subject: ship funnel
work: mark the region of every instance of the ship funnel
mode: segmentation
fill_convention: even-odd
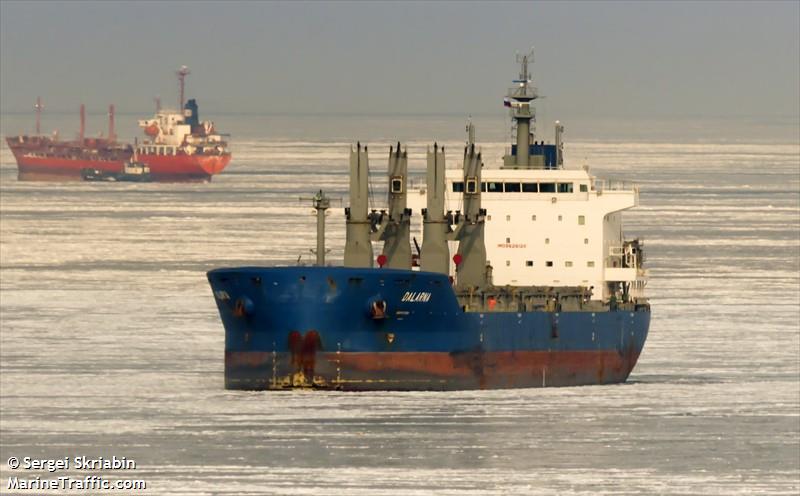
[[[450,259],[447,236],[450,231],[450,224],[444,212],[445,202],[445,151],[435,143],[432,150],[428,147],[427,154],[426,197],[426,208],[422,211],[423,217],[423,241],[420,253],[420,267],[422,271],[435,272],[449,274]]]
[[[480,151],[476,152],[474,143],[465,147],[463,171],[464,177],[463,204],[463,218],[459,222],[455,238],[459,241],[458,250],[454,258],[456,262],[457,286],[460,290],[485,287],[487,283],[486,272],[486,251],[484,239],[485,217],[486,212],[481,207],[481,175],[482,161]]]
[[[344,267],[373,267],[373,253],[370,239],[371,223],[368,214],[368,177],[369,171],[367,146],[362,148],[359,142],[354,150],[351,146],[350,155],[350,200],[349,207],[345,209],[346,221],[346,241],[344,257]]]
[[[186,103],[182,109],[184,114],[184,123],[189,125],[192,127],[192,131],[194,131],[196,127],[200,125],[199,117],[198,106],[195,99],[189,99]]]
[[[388,179],[389,183],[388,196],[388,216],[383,217],[384,225],[380,228],[381,233],[379,239],[384,241],[383,251],[386,261],[385,266],[389,268],[410,269],[412,262],[410,242],[410,223],[411,211],[407,207],[407,150],[403,150],[398,141],[396,150],[390,147],[388,162]]]

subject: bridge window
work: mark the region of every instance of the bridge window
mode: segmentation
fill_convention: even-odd
[[[546,266],[549,267],[553,267],[553,262],[551,261],[546,261]]]
[[[452,185],[452,191],[457,193],[461,193],[464,192],[464,183],[462,182],[453,182]]]
[[[528,267],[532,267],[534,264],[532,260],[527,260],[526,262],[526,266]]]
[[[589,240],[588,238],[584,238],[584,244],[589,244]]]
[[[561,193],[573,193],[573,183],[558,183],[558,192]]]
[[[511,262],[510,264],[510,260],[507,260],[506,262],[506,266],[510,266]]]
[[[562,221],[563,220],[563,216],[562,215],[558,215],[558,221]]]
[[[509,237],[506,238],[506,243],[509,244],[511,243],[511,241]]]
[[[584,184],[580,184],[579,189],[580,192],[588,192],[588,185]]]
[[[501,182],[488,182],[487,185],[487,192],[489,193],[502,192],[503,190],[503,183]]]
[[[545,238],[545,244],[549,244],[550,243],[550,239],[549,238]]]
[[[520,183],[504,183],[504,191],[507,192],[520,192],[521,188]]]
[[[595,262],[593,261],[587,261],[587,267],[591,267],[590,268],[595,266]]]
[[[511,216],[510,215],[506,215],[506,221],[510,221],[511,220]]]
[[[540,183],[539,186],[539,191],[542,193],[555,193],[556,191],[556,184],[554,183]]]
[[[536,183],[522,183],[522,192],[530,193],[534,193],[538,192],[538,184]]]
[[[532,215],[531,218],[532,221],[536,221],[536,215]]]
[[[578,218],[578,225],[585,225],[585,216],[583,215],[579,215]]]
[[[565,267],[571,267],[573,266],[573,262],[571,261],[565,261]]]

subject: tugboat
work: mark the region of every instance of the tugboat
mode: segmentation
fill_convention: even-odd
[[[86,168],[81,170],[82,179],[86,181],[109,181],[132,182],[151,182],[152,178],[149,166],[142,162],[138,161],[131,161],[123,163],[123,168],[121,172],[113,172],[96,169]]]
[[[621,211],[638,205],[638,188],[598,180],[585,168],[575,170],[563,168],[563,126],[556,121],[554,145],[534,139],[535,114],[532,104],[539,94],[528,77],[530,54],[517,58],[522,70],[505,98],[517,135],[498,169],[484,168],[482,153],[474,141],[474,126],[468,125],[462,170],[446,170],[444,147],[428,148],[425,186],[408,188],[406,151],[398,144],[388,154],[388,209],[369,208],[368,148],[359,144],[350,150],[350,203],[346,212],[346,241],[343,267],[326,266],[320,257],[317,266],[221,268],[207,274],[225,330],[225,387],[229,389],[268,390],[295,388],[354,390],[444,390],[571,386],[626,382],[643,348],[650,323],[650,306],[643,293],[647,278],[642,241],[623,238]],[[422,245],[414,255],[411,246],[411,224],[416,212],[422,213]],[[319,211],[329,207],[329,201],[320,192],[313,203]],[[383,241],[380,255],[374,258],[373,243]],[[318,240],[317,254],[324,253],[324,240]]]
[[[87,168],[81,169],[81,176],[84,181],[104,181],[113,182],[117,181],[124,182],[151,182],[153,179],[148,165],[138,160],[138,145],[135,139],[134,150],[134,154],[132,159],[123,163],[121,172],[111,171],[93,168]]]

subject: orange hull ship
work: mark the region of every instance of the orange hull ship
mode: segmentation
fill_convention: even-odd
[[[130,145],[106,146],[97,147],[86,144],[82,146],[77,142],[61,142],[48,138],[34,139],[25,136],[21,142],[18,137],[8,137],[7,141],[18,163],[18,176],[19,180],[44,181],[78,181],[82,179],[81,173],[82,169],[95,169],[105,172],[113,173],[121,171],[124,164],[133,158],[133,149]],[[168,182],[195,181],[208,181],[214,175],[223,171],[232,158],[229,152],[214,155],[188,154],[164,155],[138,154],[138,160],[150,166],[152,180]]]
[[[149,167],[152,181],[209,181],[212,176],[223,171],[231,159],[224,136],[216,133],[212,121],[199,121],[197,104],[194,98],[183,104],[183,80],[188,71],[185,67],[178,71],[181,95],[180,112],[158,110],[152,119],[140,120],[139,124],[148,138],[141,143],[129,144],[117,142],[114,131],[114,106],[109,107],[109,129],[107,138],[85,138],[85,110],[81,104],[81,129],[78,139],[71,141],[61,141],[56,137],[42,136],[39,129],[41,103],[37,98],[37,133],[33,136],[22,135],[7,137],[7,142],[18,164],[18,179],[23,180],[53,180],[57,181],[82,180],[82,170],[90,169],[105,173],[119,173],[124,169],[124,164],[133,160],[141,162]]]

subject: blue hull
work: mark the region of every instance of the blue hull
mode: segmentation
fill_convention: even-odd
[[[436,390],[584,385],[624,382],[633,368],[646,340],[650,318],[649,306],[623,311],[567,311],[475,312],[462,309],[446,275],[403,270],[317,267],[289,267],[267,268],[247,267],[211,270],[208,276],[225,329],[225,384],[228,389],[278,389],[290,387],[313,387],[352,390]],[[385,315],[375,318],[374,302],[386,302]]]

